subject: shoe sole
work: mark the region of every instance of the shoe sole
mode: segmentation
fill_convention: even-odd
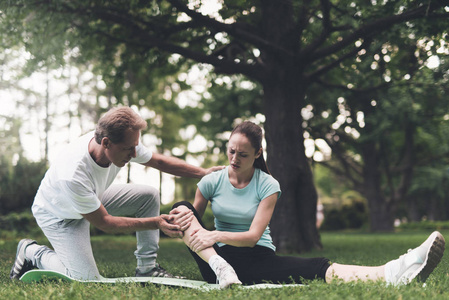
[[[426,258],[424,262],[420,268],[414,272],[414,273],[410,278],[409,282],[416,278],[418,282],[425,282],[429,276],[437,266],[440,262],[444,253],[445,247],[445,240],[443,236],[438,232],[434,232],[431,236],[433,239],[432,243],[428,250],[426,254]]]

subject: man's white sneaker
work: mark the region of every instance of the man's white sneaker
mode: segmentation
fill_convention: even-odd
[[[443,236],[439,232],[435,231],[418,247],[401,256],[397,259],[389,262],[385,265],[385,278],[387,283],[395,285],[408,284],[415,278],[421,282],[425,282],[428,277],[440,262],[444,252],[445,246],[445,241]]]
[[[18,244],[16,253],[16,257],[13,265],[10,272],[10,279],[20,279],[21,276],[28,271],[34,268],[30,260],[26,258],[26,252],[25,254],[26,247],[30,246],[28,245],[36,244],[36,241],[29,239],[22,239]]]

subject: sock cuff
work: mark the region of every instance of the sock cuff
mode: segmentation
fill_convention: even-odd
[[[220,264],[224,262],[225,264],[226,262],[222,257],[217,254],[210,256],[208,263],[211,268],[215,273],[217,269]]]

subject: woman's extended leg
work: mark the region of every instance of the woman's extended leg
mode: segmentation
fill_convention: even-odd
[[[196,253],[201,259],[208,263],[210,267],[214,272],[218,280],[220,287],[223,288],[227,287],[233,284],[241,284],[241,282],[238,278],[232,266],[221,257],[212,246]],[[195,217],[192,222],[190,226],[184,233],[183,240],[187,247],[190,243],[190,236],[192,232],[196,230],[204,227],[200,222],[199,217],[194,207],[188,202],[182,202],[174,205],[173,207],[182,210],[191,210],[195,213]]]
[[[366,281],[370,281],[385,280],[385,275],[384,266],[377,266],[371,267],[367,266],[347,265],[333,263],[329,268],[326,273],[326,282],[330,282],[335,279],[339,279],[346,282],[359,280]]]
[[[393,260],[382,266],[373,267],[333,264],[329,268],[326,273],[326,282],[336,278],[346,281],[363,280],[361,281],[374,280],[382,280],[394,285],[410,283],[415,277],[423,283],[441,260],[444,252],[445,244],[444,238],[439,232],[435,231],[418,247],[401,256],[397,259]]]

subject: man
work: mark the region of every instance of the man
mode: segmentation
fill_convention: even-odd
[[[149,186],[129,184],[111,185],[119,170],[130,161],[139,163],[174,175],[199,178],[223,167],[216,167],[205,169],[190,165],[181,160],[152,152],[141,144],[139,140],[141,132],[148,124],[128,106],[110,110],[99,121],[94,132],[88,133],[69,145],[51,165],[40,185],[33,204],[32,210],[37,222],[50,242],[54,250],[42,245],[38,245],[35,240],[25,239],[20,241],[17,248],[16,259],[10,274],[10,279],[17,279],[27,271],[33,268],[57,271],[77,279],[89,280],[101,278],[95,262],[90,243],[90,224],[106,232],[137,232],[137,249],[135,253],[137,260],[136,276],[174,277],[156,263],[159,237],[159,229],[171,237],[180,237],[192,220],[192,214],[175,210],[169,215],[159,215],[160,203],[158,190]]]

